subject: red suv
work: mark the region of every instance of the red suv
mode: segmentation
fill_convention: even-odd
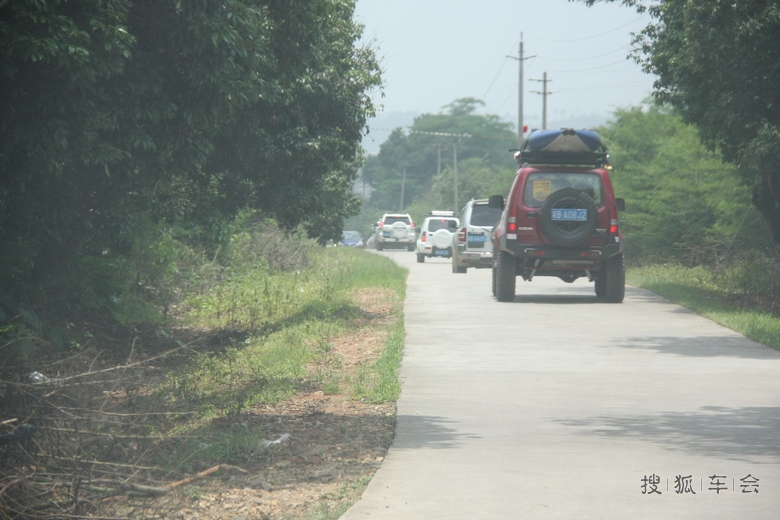
[[[594,282],[596,296],[610,303],[622,303],[625,294],[624,245],[617,212],[625,207],[624,200],[615,197],[609,174],[608,154],[595,131],[563,129],[536,131],[529,136],[516,156],[520,166],[506,199],[499,195],[490,196],[489,206],[503,209],[501,219],[493,233],[493,292],[499,302],[514,300],[517,275],[530,282],[535,276],[553,276],[570,283],[583,276]]]

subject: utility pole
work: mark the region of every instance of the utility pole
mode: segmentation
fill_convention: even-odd
[[[458,212],[458,170],[457,149],[457,145],[458,141],[456,141],[453,146],[454,182],[454,204],[453,211]]]
[[[402,176],[401,192],[400,199],[399,212],[403,211],[405,185],[405,181],[407,168],[405,166],[404,168]]]
[[[440,176],[441,172],[441,150],[442,146],[440,142],[436,144],[437,150],[437,177]]]
[[[457,134],[441,132],[433,132],[409,130],[409,134],[418,134],[459,138],[453,145],[453,157],[454,165],[453,163],[454,183],[454,197],[455,207],[453,211],[457,212],[458,210],[457,206],[458,194],[458,179],[457,156],[457,142],[462,138],[468,138],[472,136],[469,134]],[[437,144],[438,148],[438,160],[437,167],[438,173],[440,173],[441,155],[441,144]],[[402,185],[402,194],[403,192],[403,183]]]
[[[519,64],[518,101],[518,148],[522,148],[524,133],[524,126],[523,122],[524,118],[523,108],[524,104],[523,98],[524,90],[524,60],[536,57],[536,55],[525,57],[524,55],[523,38],[523,33],[521,32],[519,47],[519,57],[507,55],[507,57],[518,60]]]
[[[547,96],[555,92],[557,92],[560,90],[547,91],[547,85],[548,81],[553,81],[547,79],[547,72],[543,72],[543,79],[531,78],[531,81],[538,81],[543,83],[543,91],[530,91],[535,93],[542,94],[543,98],[543,108],[542,129],[547,129]]]

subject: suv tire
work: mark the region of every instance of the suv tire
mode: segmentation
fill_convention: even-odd
[[[510,253],[500,250],[496,253],[495,280],[495,295],[498,301],[503,302],[509,302],[514,300],[516,287],[516,266],[515,259]]]
[[[596,229],[598,218],[596,204],[591,197],[579,190],[572,188],[563,188],[549,195],[540,209],[539,224],[542,233],[555,245],[566,247],[576,247],[582,245],[593,233]],[[552,221],[552,210],[555,208],[575,209],[582,208],[587,209],[587,220],[583,222]]]
[[[425,255],[423,254],[417,253],[417,262],[420,263],[424,263],[425,261]]]
[[[596,275],[594,282],[595,289],[595,293],[598,298],[603,298],[606,293],[606,275],[605,274],[601,275]]]
[[[605,286],[604,295],[606,303],[622,303],[625,295],[625,274],[624,259],[622,254],[613,257],[606,262],[604,275],[605,281]]]
[[[377,239],[376,244],[376,250],[378,251],[382,251],[383,249],[383,244],[379,241]]]
[[[452,260],[452,273],[455,274],[463,274],[467,273],[467,267],[465,267],[458,265],[453,255]]]

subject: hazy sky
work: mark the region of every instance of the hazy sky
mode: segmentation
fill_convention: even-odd
[[[495,114],[517,125],[519,72],[518,61],[506,55],[518,56],[520,36],[523,32],[524,56],[536,56],[525,61],[524,120],[530,127],[540,127],[542,118],[542,96],[531,91],[542,91],[542,83],[530,80],[548,75],[548,90],[558,90],[547,97],[548,128],[553,121],[596,115],[604,118],[617,107],[639,104],[651,92],[653,77],[642,72],[640,66],[626,58],[630,50],[631,32],[639,32],[651,19],[617,3],[598,4],[590,8],[581,3],[564,0],[356,0],[356,19],[365,26],[364,41],[372,41],[383,66],[386,98],[374,100],[383,107],[384,117],[397,112],[420,113],[439,113],[442,107],[459,98],[474,97],[487,103],[483,113]]]

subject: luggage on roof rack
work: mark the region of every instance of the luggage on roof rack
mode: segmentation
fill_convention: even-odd
[[[561,130],[544,130],[532,132],[525,141],[522,149],[515,155],[520,164],[588,165],[596,167],[607,166],[609,162],[606,148],[602,143],[600,137],[597,132],[590,130],[559,129]]]

